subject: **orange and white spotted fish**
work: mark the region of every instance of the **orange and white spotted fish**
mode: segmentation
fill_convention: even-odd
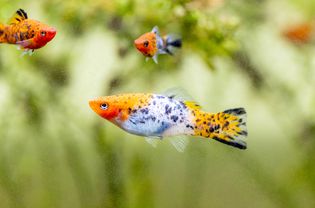
[[[8,25],[4,24],[0,24],[0,43],[4,43],[15,44],[19,45],[23,49],[25,53],[29,52],[30,54],[36,49],[38,49],[44,46],[55,37],[56,33],[56,29],[47,25],[36,20],[28,19],[28,14],[22,9],[18,9],[10,20]]]
[[[178,95],[172,95],[146,94],[139,93],[135,94],[125,94],[100,97],[89,101],[90,106],[94,112],[126,131],[132,134],[146,137],[147,141],[152,144],[154,140],[166,137],[173,137],[171,141],[177,150],[183,151],[186,145],[186,139],[181,139],[185,137],[174,137],[182,135],[197,136],[214,139],[220,142],[242,149],[246,149],[247,145],[243,139],[247,136],[246,119],[246,112],[244,108],[237,108],[228,110],[218,113],[209,113],[201,110],[201,107],[193,101],[188,101],[182,100]]]
[[[158,64],[158,59],[157,59],[159,54],[166,54],[173,55],[175,47],[176,48],[181,48],[182,44],[181,38],[177,38],[173,35],[167,35],[163,37],[162,38],[159,34],[158,28],[156,25],[152,30],[151,32],[146,33],[142,35],[133,42],[135,46],[143,55],[147,57],[146,60],[150,59],[148,58],[153,58],[154,62]]]

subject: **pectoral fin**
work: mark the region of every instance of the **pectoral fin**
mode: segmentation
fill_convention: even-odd
[[[26,39],[28,40],[18,41],[15,43],[25,48],[26,47],[30,46],[32,43],[32,39]]]
[[[152,58],[157,65],[158,63],[158,54],[155,54]]]

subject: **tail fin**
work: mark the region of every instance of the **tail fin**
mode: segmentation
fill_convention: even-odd
[[[240,149],[247,149],[247,144],[243,139],[248,135],[247,131],[246,122],[247,117],[246,112],[244,108],[236,108],[234,109],[230,109],[216,114],[212,114],[211,124],[209,129],[210,137],[220,142],[236,147]]]
[[[0,43],[2,43],[6,42],[5,37],[4,31],[5,29],[5,25],[0,23]]]
[[[165,50],[168,54],[173,55],[175,50],[181,48],[182,46],[182,42],[181,38],[179,38],[173,35],[168,35],[164,38],[166,38],[166,48]]]

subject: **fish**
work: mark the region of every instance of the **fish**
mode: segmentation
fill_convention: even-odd
[[[28,53],[31,55],[35,49],[38,49],[44,46],[55,37],[56,33],[56,29],[43,23],[33,19],[29,19],[27,13],[22,9],[18,9],[14,14],[12,18],[10,19],[8,24],[4,24],[0,23],[0,43],[17,44],[20,48],[24,49],[24,53]]]
[[[314,40],[315,28],[315,22],[313,21],[309,22],[305,22],[290,26],[283,31],[282,34],[285,38],[294,43],[309,43]]]
[[[134,41],[134,44],[137,49],[146,57],[146,60],[152,58],[157,65],[158,61],[158,55],[161,54],[166,54],[173,55],[175,50],[182,47],[182,42],[181,38],[176,37],[176,35],[168,35],[161,37],[159,33],[159,29],[156,25],[152,30],[151,32],[146,33],[142,35]]]
[[[185,148],[187,144],[187,137],[192,136],[196,136],[209,139],[213,139],[225,144],[241,149],[247,149],[247,144],[244,139],[248,136],[246,122],[247,114],[244,108],[235,108],[216,113],[210,113],[202,110],[199,104],[194,101],[188,100],[177,94],[130,93],[100,97],[90,100],[89,105],[92,110],[101,117],[105,119],[129,133],[140,136],[145,137],[147,141],[153,145],[155,141],[170,137],[172,143],[177,150],[182,152]]]

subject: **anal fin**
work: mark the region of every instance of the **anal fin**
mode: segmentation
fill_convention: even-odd
[[[151,145],[152,147],[156,148],[157,146],[158,141],[162,139],[162,137],[155,136],[151,136],[149,137],[145,137],[145,141]]]
[[[188,144],[188,138],[185,136],[174,136],[176,137],[171,137],[170,140],[171,143],[175,148],[178,152],[184,152]]]

